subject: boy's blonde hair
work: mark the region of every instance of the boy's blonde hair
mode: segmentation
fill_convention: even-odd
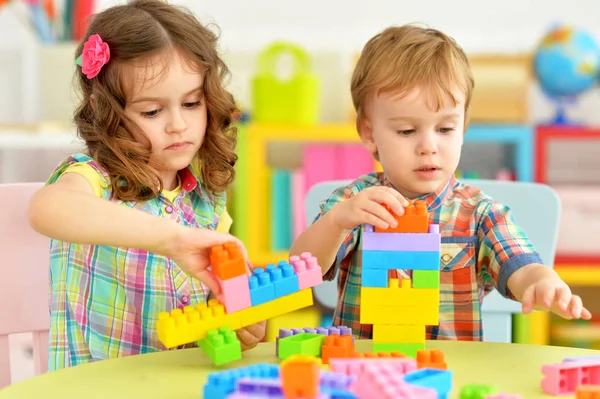
[[[419,86],[431,88],[435,94],[433,107],[437,112],[441,107],[444,93],[448,95],[457,103],[452,91],[457,88],[465,92],[465,131],[467,126],[469,109],[474,83],[473,77],[467,57],[463,50],[452,38],[437,30],[410,25],[388,27],[369,40],[361,53],[351,79],[351,92],[353,103],[357,113],[357,128],[364,116],[366,103],[374,96],[383,93],[391,93],[405,94]]]

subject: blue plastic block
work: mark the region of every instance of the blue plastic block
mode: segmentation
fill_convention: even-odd
[[[363,272],[368,269],[376,269],[393,270],[397,269],[410,270],[440,270],[440,252],[431,252],[395,251],[376,251],[362,250],[362,266]]]
[[[272,379],[279,377],[279,365],[264,363],[260,363],[254,365],[208,374],[207,382],[204,386],[203,393],[203,398],[220,399],[226,399],[228,395],[234,392],[238,380],[245,377]]]
[[[361,287],[382,287],[384,288],[388,286],[388,270],[382,269],[367,269],[363,268],[361,274]]]
[[[437,391],[438,399],[447,399],[452,389],[452,372],[448,370],[443,370],[427,368],[423,368],[406,374],[403,379],[409,384],[422,387],[431,388]]]
[[[275,291],[274,284],[272,283],[270,274],[260,267],[253,270],[253,275],[249,279],[249,283],[251,302],[252,306],[256,306],[271,301],[275,299]]]
[[[285,261],[280,261],[277,268],[273,265],[268,265],[267,270],[271,275],[271,279],[275,287],[275,294],[276,298],[292,294],[299,291],[299,282],[298,277],[292,265]]]

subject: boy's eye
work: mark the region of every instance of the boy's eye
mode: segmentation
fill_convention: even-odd
[[[159,112],[160,110],[158,109],[156,110],[154,110],[140,113],[142,114],[142,116],[149,118],[155,117]]]
[[[406,130],[398,130],[397,133],[403,135],[409,135],[415,132],[415,129],[408,129]]]
[[[440,132],[444,133],[448,133],[455,130],[454,129],[454,128],[447,127],[445,128],[440,128]]]
[[[183,104],[184,107],[189,108],[194,108],[200,105],[201,101],[198,101],[194,102],[187,102]]]

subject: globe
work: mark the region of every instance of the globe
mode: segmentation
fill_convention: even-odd
[[[547,96],[557,103],[557,112],[556,123],[565,123],[564,108],[565,102],[574,100],[576,96],[592,88],[596,83],[600,74],[600,48],[595,38],[586,31],[569,26],[558,26],[544,36],[534,53],[534,72],[541,88]]]

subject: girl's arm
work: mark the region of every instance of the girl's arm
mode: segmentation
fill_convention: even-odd
[[[63,241],[84,244],[119,246],[137,248],[167,256],[173,251],[171,247],[176,241],[181,227],[174,221],[145,213],[135,209],[124,207],[97,197],[91,185],[85,177],[75,173],[66,173],[55,183],[39,190],[32,198],[29,210],[30,225],[39,233]]]

